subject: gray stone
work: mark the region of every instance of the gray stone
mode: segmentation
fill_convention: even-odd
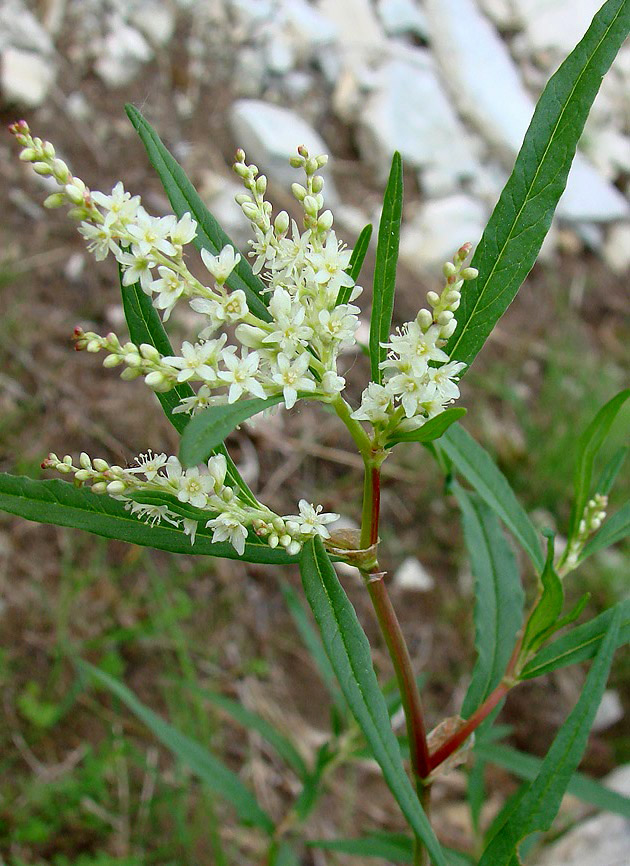
[[[166,45],[171,39],[174,33],[176,22],[175,8],[171,2],[160,0],[143,0],[134,10],[130,18],[130,23],[140,30],[152,45],[159,47]]]
[[[138,30],[126,24],[121,19],[115,19],[111,25],[111,29],[104,39],[94,67],[95,71],[107,86],[114,88],[123,86],[131,82],[138,74],[142,65],[152,59],[153,52],[147,41]]]
[[[372,92],[364,99],[359,119],[358,142],[362,157],[375,171],[378,181],[383,183],[388,175],[392,156],[395,150],[399,150],[407,167],[428,172],[432,192],[448,193],[457,189],[460,181],[475,176],[476,163],[466,131],[453,110],[438,78],[429,52],[423,49],[401,46],[395,57],[385,62],[376,76],[377,83]]]
[[[607,689],[604,692],[594,720],[591,729],[595,732],[603,731],[619,722],[624,716],[624,709],[618,691]]]
[[[52,40],[35,15],[26,8],[22,0],[1,0],[0,5],[0,51],[9,46],[44,55],[51,55],[54,50]]]
[[[428,39],[428,27],[425,14],[418,4],[412,0],[379,0],[377,7],[378,14],[386,33],[390,36],[401,36],[409,34],[422,39]]]
[[[610,228],[608,235],[602,249],[602,256],[607,265],[617,274],[622,274],[630,270],[630,223],[618,223]]]
[[[304,61],[316,56],[324,47],[334,44],[338,37],[338,31],[334,22],[305,0],[284,0],[283,13],[285,31],[291,40],[298,57]]]
[[[354,51],[359,47],[363,49],[370,48],[383,48],[385,43],[385,37],[379,21],[369,0],[319,0],[317,7],[318,11],[335,26],[341,45],[345,51]]]
[[[435,581],[432,576],[424,567],[416,557],[407,557],[395,571],[393,577],[394,584],[401,589],[423,592],[431,591],[435,585]]]
[[[467,117],[494,148],[509,162],[518,152],[533,113],[534,105],[522,82],[505,44],[491,24],[479,11],[473,0],[426,0],[426,9],[432,37],[432,47],[443,77],[462,116]],[[578,154],[570,174],[567,189],[558,206],[558,215],[573,221],[609,221],[622,218],[630,212],[630,205],[619,191],[600,177],[586,159]]]
[[[0,56],[0,86],[5,103],[15,103],[27,108],[34,108],[40,106],[44,101],[55,78],[56,70],[53,62],[41,55],[30,51],[11,47],[7,47]]]
[[[230,123],[236,145],[245,149],[249,161],[253,162],[273,180],[286,188],[292,183],[301,180],[298,172],[289,165],[289,158],[295,154],[298,146],[305,145],[313,155],[327,153],[328,149],[321,137],[307,122],[294,111],[258,100],[237,100],[230,109]],[[329,169],[326,173],[325,194],[329,203],[333,203],[336,196]]]
[[[259,48],[247,46],[239,51],[238,58],[232,82],[235,94],[240,97],[247,98],[258,98],[265,88],[267,69],[263,53]]]
[[[531,50],[536,53],[550,51],[563,57],[569,53],[581,39],[588,28],[594,16],[602,4],[599,0],[511,0],[519,22],[525,31],[525,38]]]
[[[477,243],[483,231],[487,217],[487,211],[481,203],[467,195],[459,194],[442,199],[427,202],[421,206],[414,215],[403,224],[400,241],[400,259],[403,264],[415,273],[435,272],[445,261],[450,260],[458,248],[465,242]]]

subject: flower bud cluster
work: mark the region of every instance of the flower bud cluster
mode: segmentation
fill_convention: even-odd
[[[381,345],[388,350],[387,359],[379,365],[385,372],[382,384],[373,382],[363,391],[361,406],[351,416],[357,420],[364,420],[381,427],[390,435],[395,429],[414,430],[440,413],[460,395],[457,383],[459,375],[466,365],[460,362],[451,361],[443,347],[456,328],[455,313],[460,304],[462,287],[465,281],[477,278],[477,269],[463,266],[473,247],[466,243],[458,251],[453,261],[445,264],[443,270],[446,281],[441,293],[429,291],[426,298],[431,309],[422,308],[414,320],[406,323],[390,336],[390,341]]]
[[[576,567],[583,548],[590,536],[600,528],[606,516],[606,510],[608,503],[608,496],[601,494],[596,494],[587,502],[580,520],[576,537],[570,542],[568,551],[565,560],[565,569],[570,570]]]
[[[291,555],[296,555],[308,539],[317,536],[329,538],[327,525],[340,517],[336,514],[323,514],[321,506],[315,507],[302,499],[299,504],[299,514],[280,517],[258,502],[255,506],[241,498],[239,488],[226,485],[227,465],[224,455],[212,455],[205,466],[184,469],[177,457],[148,452],[136,458],[135,465],[127,467],[112,465],[99,458],[92,459],[83,452],[76,467],[70,454],[60,458],[52,452],[42,464],[42,468],[56,470],[63,474],[72,474],[79,485],[89,485],[94,493],[107,494],[123,501],[132,513],[152,525],[159,524],[162,520],[182,529],[194,541],[200,523],[213,531],[212,542],[228,541],[241,556],[250,530],[266,541],[271,548],[282,547]],[[149,503],[133,500],[133,494],[165,494],[165,501]]]

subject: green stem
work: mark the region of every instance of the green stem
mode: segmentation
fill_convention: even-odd
[[[356,444],[365,464],[372,459],[372,446],[370,438],[360,423],[351,417],[352,410],[349,404],[339,394],[330,404],[347,428]]]

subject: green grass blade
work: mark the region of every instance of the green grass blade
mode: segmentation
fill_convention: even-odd
[[[386,359],[386,350],[380,344],[388,341],[390,332],[393,311],[403,198],[402,159],[397,151],[393,157],[390,173],[384,196],[383,208],[379,225],[373,287],[373,297],[369,340],[372,380],[379,383],[382,381],[382,371],[378,365]]]
[[[619,511],[606,521],[597,533],[585,546],[580,557],[582,559],[619,542],[630,534],[630,502],[627,502]]]
[[[595,488],[595,491],[603,495],[609,495],[620,471],[624,464],[630,450],[630,446],[624,446],[619,448],[604,468]]]
[[[284,400],[283,394],[263,399],[259,398],[240,400],[232,404],[223,404],[211,406],[195,415],[188,424],[182,435],[179,454],[182,464],[187,467],[203,463],[233,430],[245,420],[276,405]]]
[[[98,668],[81,660],[77,662],[81,670],[87,673],[117,697],[147,726],[154,736],[199,778],[209,789],[223,797],[233,805],[242,821],[250,825],[258,827],[269,833],[274,832],[274,823],[268,814],[260,807],[253,794],[246,788],[237,775],[198,743],[177,730],[146,706],[123,684]]]
[[[599,809],[620,815],[626,818],[630,818],[630,797],[625,796],[580,773],[574,773],[566,789],[568,793],[589,804]],[[539,774],[543,761],[539,758],[519,751],[508,746],[495,743],[491,745],[481,745],[475,748],[475,755],[488,762],[493,763],[506,769],[518,777],[532,782]]]
[[[445,410],[435,417],[428,421],[416,430],[405,432],[398,432],[390,439],[386,442],[386,448],[392,447],[396,444],[403,442],[411,442],[428,443],[440,438],[451,425],[466,415],[467,411],[464,407],[459,407]]]
[[[162,142],[157,133],[143,116],[134,106],[127,104],[125,109],[130,120],[144,144],[150,161],[158,175],[176,215],[180,217],[188,211],[197,222],[197,235],[193,243],[199,249],[206,249],[216,256],[227,243],[238,249],[204,204],[182,168]],[[228,281],[231,288],[244,290],[250,311],[263,320],[270,321],[270,315],[265,304],[264,284],[253,272],[245,257],[242,257]]]
[[[413,840],[406,834],[381,832],[370,834],[364,837],[312,840],[307,842],[308,847],[361,857],[378,858],[391,862],[404,863],[413,863]],[[472,857],[445,847],[444,849],[447,866],[473,866],[474,862]]]
[[[596,15],[586,35],[549,81],[539,101],[511,175],[489,220],[471,264],[480,271],[475,282],[466,284],[457,316],[458,326],[446,349],[451,356],[470,365],[496,324],[511,302],[534,263],[549,228],[556,205],[565,188],[567,177],[585,122],[602,80],[630,29],[630,0],[609,0]]]
[[[359,277],[364,260],[368,250],[373,228],[371,224],[367,224],[362,230],[359,235],[356,242],[346,271],[356,283]],[[339,289],[336,301],[336,305],[348,303],[351,294],[353,290],[352,286],[347,287],[343,286]]]
[[[206,700],[232,718],[239,724],[260,734],[262,738],[266,740],[296,773],[301,779],[305,779],[308,774],[308,770],[301,756],[291,741],[266,720],[256,713],[247,709],[241,703],[219,693],[191,684],[184,684],[187,688]]]
[[[461,715],[468,719],[501,680],[513,650],[523,617],[524,594],[515,556],[504,535],[496,514],[477,495],[468,493],[455,483],[454,492],[462,512],[464,535],[471,562],[472,572],[475,579],[475,644],[477,659],[470,684],[463,703]]]
[[[165,523],[151,527],[126,511],[124,504],[107,495],[96,495],[87,488],[79,488],[67,482],[55,479],[40,480],[0,473],[0,509],[28,520],[84,530],[108,538],[114,538],[134,544],[177,553],[206,555],[264,564],[281,565],[299,561],[297,556],[289,556],[284,550],[272,549],[250,533],[242,558],[228,542],[211,543],[211,531],[200,524],[194,545],[181,529]]]
[[[439,446],[446,454],[456,469],[471,485],[481,497],[497,514],[527,552],[538,572],[544,567],[544,559],[538,538],[537,532],[525,511],[518,501],[507,480],[485,450],[458,424],[453,424],[440,439]]]
[[[345,709],[334,672],[319,636],[312,625],[308,614],[294,589],[287,583],[282,581],[280,586],[283,597],[300,636],[314,663],[322,680],[328,691],[335,705],[341,710]]]
[[[305,593],[319,627],[324,645],[342,691],[354,716],[383,772],[384,778],[413,831],[425,844],[436,866],[446,866],[444,855],[404,769],[398,744],[391,727],[386,704],[378,684],[372,663],[369,643],[354,610],[341,585],[320,539],[316,537],[304,546],[300,562],[300,569]]]
[[[539,772],[503,825],[498,831],[482,855],[479,866],[509,866],[513,863],[519,842],[535,831],[545,831],[549,829],[557,813],[563,796],[580,761],[587,742],[589,732],[603,693],[618,640],[619,614],[616,610],[590,670],[580,698],[556,737],[547,755],[542,762]]]
[[[574,501],[571,513],[568,535],[569,541],[577,536],[581,519],[590,494],[594,460],[598,452],[606,438],[619,411],[625,402],[630,396],[630,389],[625,389],[610,400],[600,409],[591,423],[579,438],[574,485]]]
[[[575,628],[542,649],[528,663],[520,674],[520,679],[527,679],[539,676],[569,665],[588,660],[595,656],[610,625],[615,609],[619,609],[620,625],[618,636],[618,646],[622,646],[630,642],[630,599],[618,603],[593,619]]]

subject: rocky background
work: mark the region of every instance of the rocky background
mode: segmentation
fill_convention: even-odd
[[[24,115],[36,133],[49,138],[89,187],[108,190],[119,178],[157,214],[169,206],[122,108],[130,100],[148,116],[230,235],[244,247],[249,231],[232,197],[240,188],[229,166],[237,145],[269,175],[273,203],[290,209],[288,157],[299,143],[331,155],[325,191],[341,234],[350,244],[366,222],[376,222],[393,150],[401,150],[405,167],[405,200],[397,319],[412,317],[443,263],[463,241],[476,242],[507,178],[543,85],[586,30],[600,0],[58,0],[0,0],[0,115],[6,123]],[[169,823],[176,796],[201,815],[198,841],[168,854],[178,863],[209,864],[204,801],[188,804],[189,778],[177,778],[164,754],[165,781],[146,794],[158,753],[145,731],[146,766],[130,765],[127,796],[121,795],[120,732],[98,766],[117,797],[93,791],[84,777],[112,731],[111,717],[93,727],[94,705],[80,694],[71,719],[63,714],[74,673],[59,661],[69,641],[76,651],[127,679],[147,702],[174,718],[182,707],[154,684],[182,647],[163,624],[166,609],[178,612],[200,681],[230,692],[270,718],[282,706],[284,721],[314,749],[328,718],[313,705],[312,688],[273,579],[260,569],[221,564],[209,578],[204,568],[187,564],[176,579],[162,562],[167,607],[157,605],[153,560],[125,548],[2,517],[0,521],[0,615],[4,636],[0,664],[7,737],[0,737],[0,755],[13,770],[10,783],[0,783],[0,863],[100,866],[174,862],[156,853],[160,836],[177,838]],[[495,454],[529,509],[539,506],[544,526],[567,509],[573,434],[627,378],[630,319],[627,279],[630,262],[630,45],[625,46],[606,77],[583,136],[581,148],[538,267],[464,383],[469,426]],[[125,328],[109,268],[96,267],[63,214],[43,211],[46,183],[17,161],[13,141],[0,135],[0,288],[4,304],[0,332],[0,469],[34,474],[50,448],[126,459],[150,446],[160,450],[177,447],[145,388],[122,384],[95,359],[71,355],[68,337],[76,321],[102,331]],[[386,464],[383,542],[394,578],[394,593],[418,669],[432,665],[427,698],[431,722],[457,711],[470,672],[470,573],[456,533],[456,510],[440,498],[440,480],[431,467],[404,452]],[[235,453],[249,481],[280,511],[308,493],[328,509],[358,514],[357,465],[334,425],[305,411],[278,415],[269,429],[235,435]],[[505,712],[516,745],[541,754],[577,695],[583,672],[571,668],[534,692],[527,686],[513,695]],[[602,815],[539,862],[591,866],[626,862],[629,825],[620,818]],[[628,755],[624,716],[629,704],[627,668],[619,667],[604,701],[586,765],[598,776]],[[390,802],[366,767],[336,784],[326,807],[335,816],[350,798],[366,825],[399,830]],[[241,743],[242,732],[228,729],[218,741],[229,763],[243,767],[268,808],[280,810],[286,783],[256,742]],[[436,787],[436,821],[442,837],[455,846],[468,837],[464,777],[455,772]],[[629,555],[613,553],[571,591],[593,591],[592,613],[623,595]],[[359,588],[344,577],[375,643],[375,660],[385,675],[389,668]],[[504,773],[495,773],[485,817],[488,821],[515,787]],[[349,359],[348,381],[359,395],[367,374],[360,358]],[[248,862],[257,862],[255,845],[226,833]],[[339,828],[323,816],[312,835],[333,835]],[[186,336],[186,310],[174,317],[175,337]],[[565,825],[586,813],[573,802],[566,807]],[[44,791],[54,800],[43,832]],[[76,859],[85,852],[105,852],[113,859]],[[77,779],[76,803],[68,793],[68,778]],[[613,784],[629,790],[623,770]],[[130,722],[124,736],[140,736]],[[366,785],[375,799],[361,800]],[[161,829],[149,834],[150,817]]]

